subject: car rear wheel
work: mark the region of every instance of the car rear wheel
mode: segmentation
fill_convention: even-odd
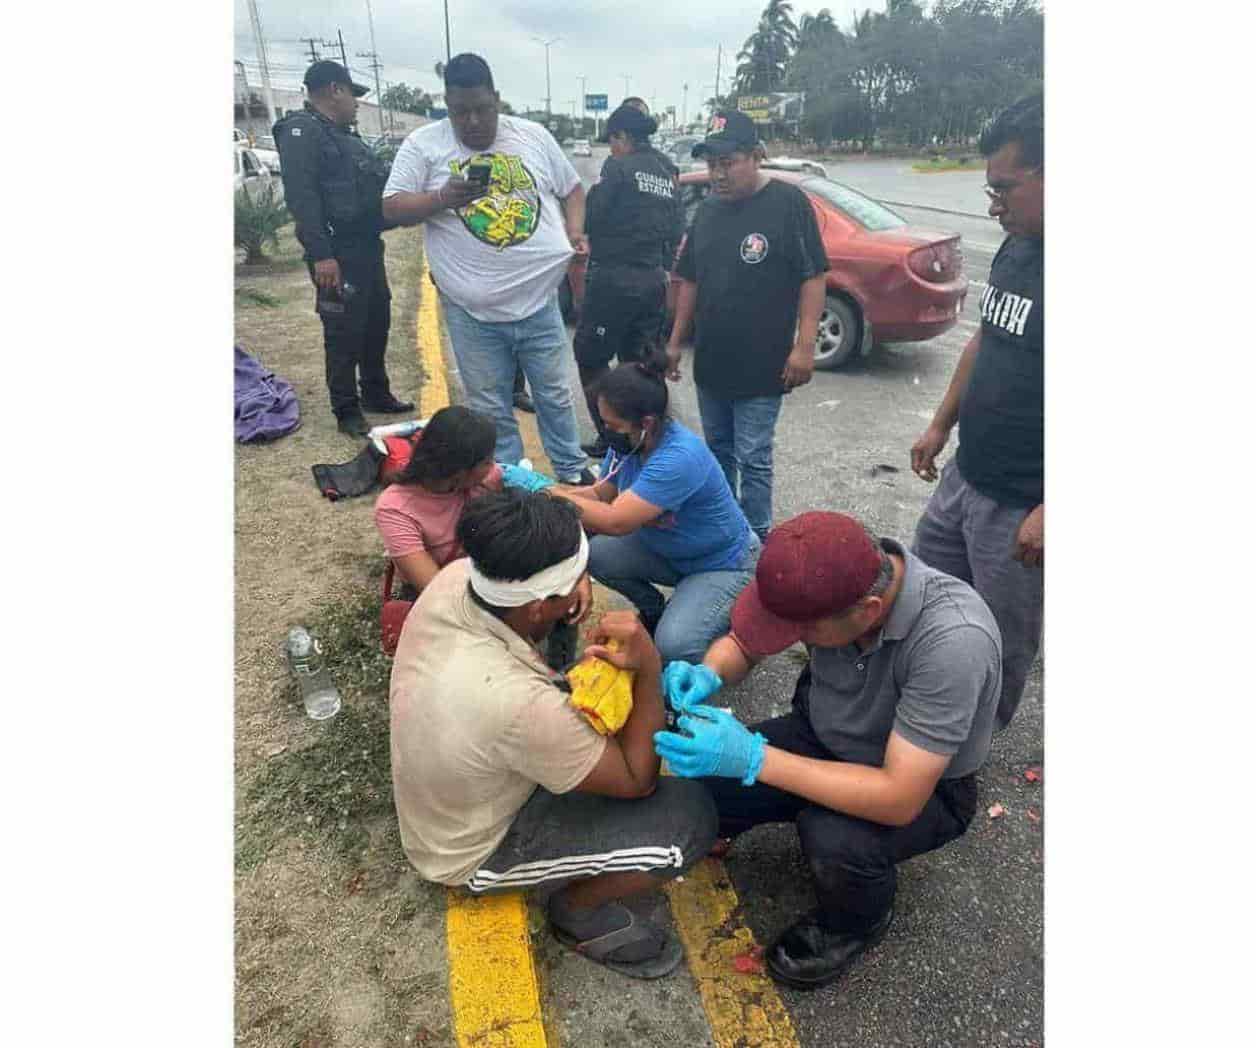
[[[826,297],[825,306],[820,318],[815,350],[815,368],[833,370],[846,366],[857,358],[862,335],[862,324],[854,307],[847,300],[831,295]]]

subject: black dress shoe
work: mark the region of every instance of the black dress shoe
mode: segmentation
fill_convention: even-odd
[[[400,401],[394,396],[390,395],[387,399],[376,402],[364,402],[363,407],[368,411],[375,413],[395,414],[399,413],[412,412],[415,406],[413,402]]]
[[[828,984],[839,978],[865,950],[877,944],[884,936],[893,919],[892,908],[877,925],[864,935],[828,931],[819,921],[818,915],[813,914],[797,922],[782,935],[767,952],[766,963],[769,972],[774,979],[798,989],[814,989]]]
[[[517,392],[513,395],[513,404],[515,408],[528,413],[535,413],[535,406],[529,394],[521,391]]]
[[[338,419],[336,428],[341,432],[353,436],[366,436],[369,432],[371,427],[365,418],[360,413],[347,415]]]

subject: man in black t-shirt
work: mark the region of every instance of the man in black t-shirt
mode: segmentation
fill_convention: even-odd
[[[1003,638],[1003,683],[996,723],[1000,730],[1009,724],[1022,697],[1026,678],[1039,649],[1043,623],[1044,486],[1043,301],[1044,192],[1042,95],[1033,96],[1008,107],[982,136],[980,148],[987,161],[989,212],[1009,234],[995,256],[981,303],[982,326],[966,346],[933,421],[911,450],[912,469],[929,482],[938,477],[934,463],[957,420],[960,428],[958,453],[942,471],[941,480],[916,528],[914,552],[929,565],[971,583],[993,611]]]
[[[814,364],[814,343],[824,302],[827,261],[814,212],[803,191],[786,182],[769,178],[759,167],[765,155],[752,120],[736,110],[719,112],[713,117],[705,140],[693,148],[694,158],[706,158],[713,192],[697,210],[676,268],[680,279],[674,326],[667,350],[671,378],[678,379],[681,343],[695,321],[694,374],[704,434],[752,528],[763,540],[772,524],[773,437],[783,394],[811,380]]]

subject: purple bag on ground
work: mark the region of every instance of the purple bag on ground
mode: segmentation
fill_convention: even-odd
[[[263,442],[276,439],[298,428],[300,424],[298,400],[291,384],[268,370],[237,345],[234,350],[235,360],[234,366],[235,436],[239,443]]]

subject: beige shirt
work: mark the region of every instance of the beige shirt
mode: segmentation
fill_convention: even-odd
[[[424,590],[401,631],[390,684],[392,774],[402,843],[409,860],[426,879],[450,885],[462,885],[501,842],[516,814],[539,784],[554,794],[569,792],[585,779],[602,756],[606,742],[568,702],[569,696],[557,687],[538,651],[509,627],[476,605],[468,594],[469,558],[448,564]]]

